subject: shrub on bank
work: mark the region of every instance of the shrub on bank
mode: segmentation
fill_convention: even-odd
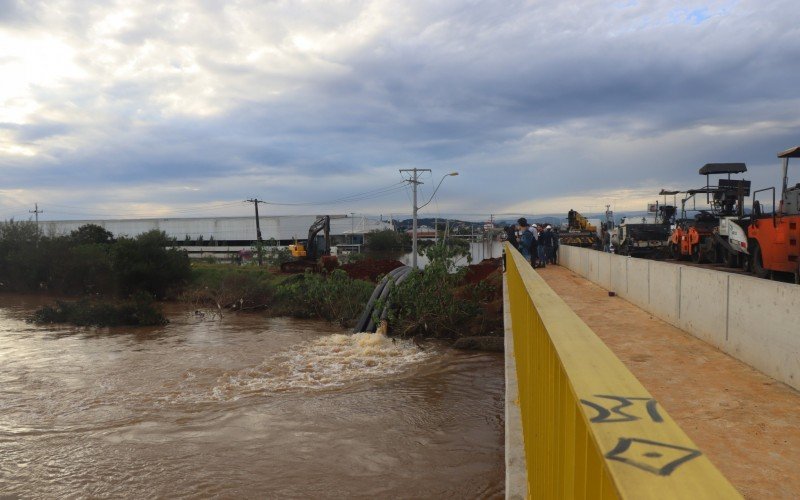
[[[374,288],[373,283],[352,279],[343,271],[335,270],[329,275],[307,272],[303,275],[299,275],[294,279],[290,279],[277,287],[275,299],[272,312],[277,315],[284,315],[309,318],[314,317],[336,322],[343,326],[352,326],[362,312]]]
[[[37,310],[29,320],[38,324],[45,324],[64,323],[79,326],[96,326],[100,327],[121,326],[156,326],[163,325],[168,323],[161,310],[154,306],[149,297],[141,295],[133,299],[120,303],[96,302],[85,299],[74,302],[58,301],[52,306],[45,306]]]
[[[425,254],[430,261],[424,271],[413,271],[402,283],[392,288],[387,301],[392,305],[388,318],[393,334],[404,337],[423,335],[430,337],[455,338],[470,335],[482,334],[486,333],[487,303],[494,299],[496,289],[491,283],[464,284],[465,268],[457,269],[454,264],[455,260],[464,255],[463,245],[436,244],[425,248]]]
[[[414,271],[403,282],[392,289],[388,299],[392,305],[388,319],[394,334],[405,337],[421,334],[434,337],[455,338],[462,336],[469,320],[480,314],[480,309],[471,296],[457,297],[455,291],[461,280],[461,273],[449,274],[444,266],[428,265],[424,271]]]
[[[206,307],[210,306],[220,309],[227,308],[248,309],[266,308],[271,304],[275,295],[278,280],[275,274],[269,272],[265,269],[252,266],[241,266],[194,264],[192,268],[192,276],[190,284],[181,295],[182,300],[191,304],[196,307]]]
[[[209,265],[193,265],[191,285],[183,292],[182,300],[196,307],[211,307],[220,311],[227,309],[243,310],[263,309],[273,316],[288,316],[300,318],[318,318],[338,323],[343,326],[353,325],[362,312],[374,287],[372,283],[350,278],[344,271],[336,270],[329,274],[308,272],[290,276],[275,274],[263,268],[247,266]]]

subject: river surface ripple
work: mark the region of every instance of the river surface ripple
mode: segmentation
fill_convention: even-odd
[[[161,328],[129,330],[34,326],[23,321],[42,302],[41,298],[1,295],[0,300],[0,496],[27,498],[154,498],[248,497],[253,498],[498,498],[503,496],[503,357],[497,354],[456,352],[434,344],[421,351],[411,344],[376,336],[346,335],[327,323],[238,314],[214,320],[174,306],[167,311],[172,323]]]

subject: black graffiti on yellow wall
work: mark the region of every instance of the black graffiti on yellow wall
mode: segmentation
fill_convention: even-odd
[[[658,411],[656,400],[648,397],[626,397],[610,395],[594,395],[595,400],[591,401],[584,399],[579,400],[581,403],[595,410],[598,414],[589,419],[591,423],[606,423],[629,422],[639,420],[646,417],[656,423],[660,423],[664,421]]]
[[[618,442],[614,449],[604,455],[607,459],[621,462],[660,476],[669,476],[681,465],[701,455],[700,450],[639,438],[619,438]]]

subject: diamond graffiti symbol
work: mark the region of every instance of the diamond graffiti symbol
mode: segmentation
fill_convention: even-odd
[[[668,476],[681,465],[701,455],[700,451],[693,449],[675,445],[637,438],[619,438],[616,447],[605,455],[606,459],[618,461],[661,476]]]

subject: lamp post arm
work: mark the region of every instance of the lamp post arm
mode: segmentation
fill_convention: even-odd
[[[448,174],[444,176],[443,176],[441,180],[439,182],[437,186],[427,202],[417,207],[418,210],[423,208],[429,204],[442,184],[445,178],[451,175],[452,174]]]

